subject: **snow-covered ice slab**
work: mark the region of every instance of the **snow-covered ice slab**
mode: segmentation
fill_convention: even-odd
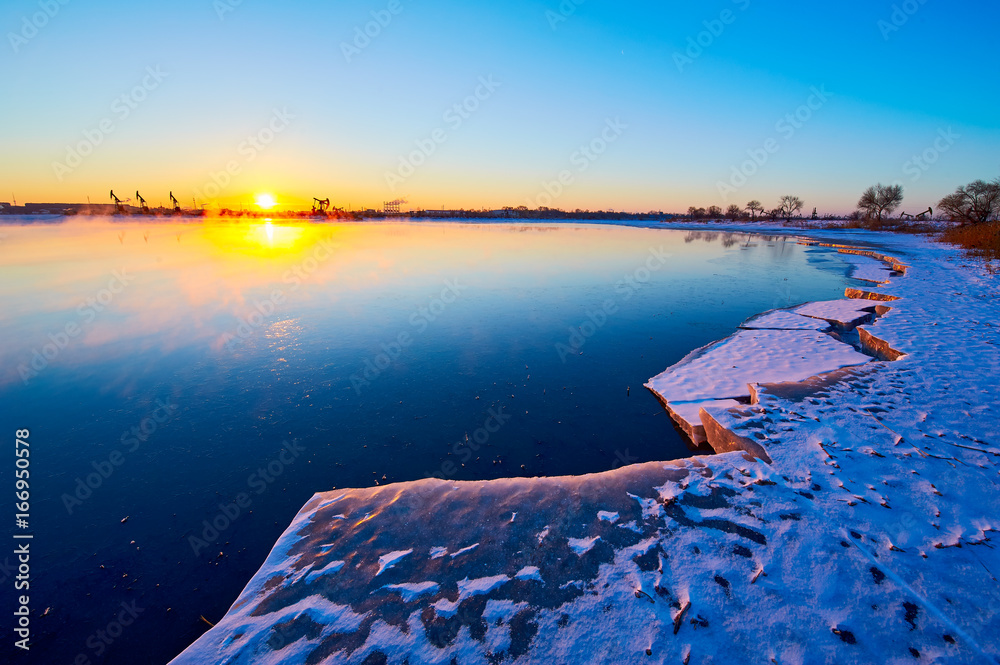
[[[831,327],[827,322],[804,316],[791,311],[783,310],[776,310],[753,317],[742,324],[741,328],[746,329],[795,330],[811,330],[824,331]]]
[[[841,251],[840,258],[851,265],[852,269],[849,276],[853,278],[882,284],[886,284],[890,282],[892,278],[892,273],[886,264],[882,261],[866,255],[845,253]]]
[[[797,381],[844,367],[865,364],[872,359],[825,334],[816,331],[744,330],[722,341],[701,349],[649,381],[646,386],[667,403],[750,398],[749,383],[777,383]]]
[[[578,631],[593,632],[585,626],[598,590],[616,609],[592,615],[617,630],[635,622],[631,612],[645,608],[636,602],[635,580],[611,573],[610,565],[642,555],[654,563],[661,548],[653,546],[664,519],[657,488],[676,498],[683,487],[699,488],[713,475],[699,458],[635,465],[598,475],[457,483],[432,479],[379,487],[314,494],[278,541],[268,558],[223,619],[173,661],[174,665],[209,665],[219,663],[465,663],[512,662],[539,649],[537,662],[577,662],[594,656],[555,653],[565,634],[567,649],[579,643]],[[715,517],[704,527],[756,549],[769,539],[751,519]],[[623,662],[645,650],[648,637],[636,635],[595,662]],[[433,555],[441,546],[457,551],[473,532],[479,545],[457,559]],[[332,571],[305,584],[300,571],[310,568]],[[346,561],[347,565],[330,570],[326,560]],[[682,505],[671,513],[689,524]],[[569,634],[562,630],[572,616],[575,623]],[[483,650],[495,652],[492,660],[480,656]],[[733,454],[744,467],[756,466]]]
[[[879,261],[890,267],[892,271],[904,275],[906,274],[908,267],[903,261],[898,258],[873,250],[845,244],[824,242],[816,242],[817,246],[834,248],[838,249],[839,253],[847,255],[856,255],[869,257]]]
[[[846,300],[839,300],[815,302],[799,307],[794,310],[797,314],[826,321],[840,326],[853,328],[874,318],[876,305],[869,301],[850,299]]]
[[[673,421],[698,445],[708,442],[702,410],[707,409],[709,413],[739,406],[752,396],[751,384],[796,382],[845,367],[865,364],[872,359],[830,336],[812,329],[762,329],[741,331],[727,339],[696,351],[647,383],[646,387],[660,398]],[[766,315],[798,325],[815,319],[788,312],[773,312]]]
[[[706,435],[700,414],[702,408],[729,408],[741,406],[740,402],[731,399],[713,400],[700,400],[692,402],[674,402],[664,403],[665,408],[672,419],[688,436],[694,443],[699,445],[707,441]]]

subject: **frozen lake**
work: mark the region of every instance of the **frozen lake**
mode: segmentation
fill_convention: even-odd
[[[356,223],[66,220],[20,225],[0,225],[2,398],[7,429],[31,428],[34,543],[33,607],[52,608],[34,621],[38,662],[71,662],[81,653],[95,663],[165,662],[186,647],[228,608],[302,504],[316,491],[413,480],[433,475],[458,480],[600,472],[630,463],[686,457],[691,451],[643,383],[696,348],[731,334],[744,319],[768,309],[842,297],[850,265],[834,251],[765,236],[570,224]],[[121,615],[124,602],[135,610],[134,621],[113,640],[103,631]]]

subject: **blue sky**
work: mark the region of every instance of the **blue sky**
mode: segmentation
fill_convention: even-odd
[[[966,181],[1000,176],[999,55],[994,45],[1000,10],[995,3],[925,1],[816,4],[721,0],[701,3],[513,2],[489,4],[426,0],[335,3],[189,0],[152,5],[110,0],[8,0],[0,11],[4,40],[0,53],[6,101],[0,108],[4,157],[0,165],[0,199],[80,201],[140,190],[155,206],[172,190],[184,201],[251,204],[256,193],[271,192],[285,205],[304,205],[315,195],[341,205],[380,207],[383,201],[406,197],[409,207],[466,207],[545,204],[566,209],[678,210],[759,199],[772,206],[781,194],[797,194],[822,212],[848,212],[865,186],[900,181],[908,193],[903,209],[921,210]],[[790,133],[785,115],[800,113]],[[354,42],[366,27],[377,36]],[[45,24],[34,34],[23,21]],[[161,80],[149,79],[148,68],[162,72]],[[373,11],[387,24],[375,30]]]

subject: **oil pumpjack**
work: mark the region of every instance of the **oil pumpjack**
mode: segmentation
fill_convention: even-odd
[[[169,196],[173,207],[173,214],[181,214],[181,209],[179,205],[179,201],[176,198],[170,190]]]
[[[317,198],[314,198],[314,202],[312,210],[312,215],[323,216],[327,216],[330,204],[330,200],[329,198],[321,200]]]
[[[136,191],[136,198],[140,205],[140,213],[146,215],[150,214],[150,211],[146,201],[139,193],[140,192]]]
[[[923,221],[929,216],[933,217],[933,208],[929,206],[928,210],[923,212],[916,215],[911,215],[907,213],[902,213],[900,218],[901,220],[909,218],[910,220]]]
[[[113,201],[115,206],[115,214],[119,214],[123,215],[127,213],[126,212],[122,201],[114,194],[113,190],[110,191],[110,197]]]

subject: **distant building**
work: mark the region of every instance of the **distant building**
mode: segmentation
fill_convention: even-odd
[[[27,214],[65,214],[68,212],[75,212],[79,205],[60,203],[27,203],[23,206]]]
[[[65,215],[111,215],[115,212],[113,204],[77,204],[55,203],[27,203],[21,206],[14,206],[3,201],[0,205],[0,214],[9,215],[37,215],[42,214]],[[138,209],[132,209],[131,212],[138,212]]]

